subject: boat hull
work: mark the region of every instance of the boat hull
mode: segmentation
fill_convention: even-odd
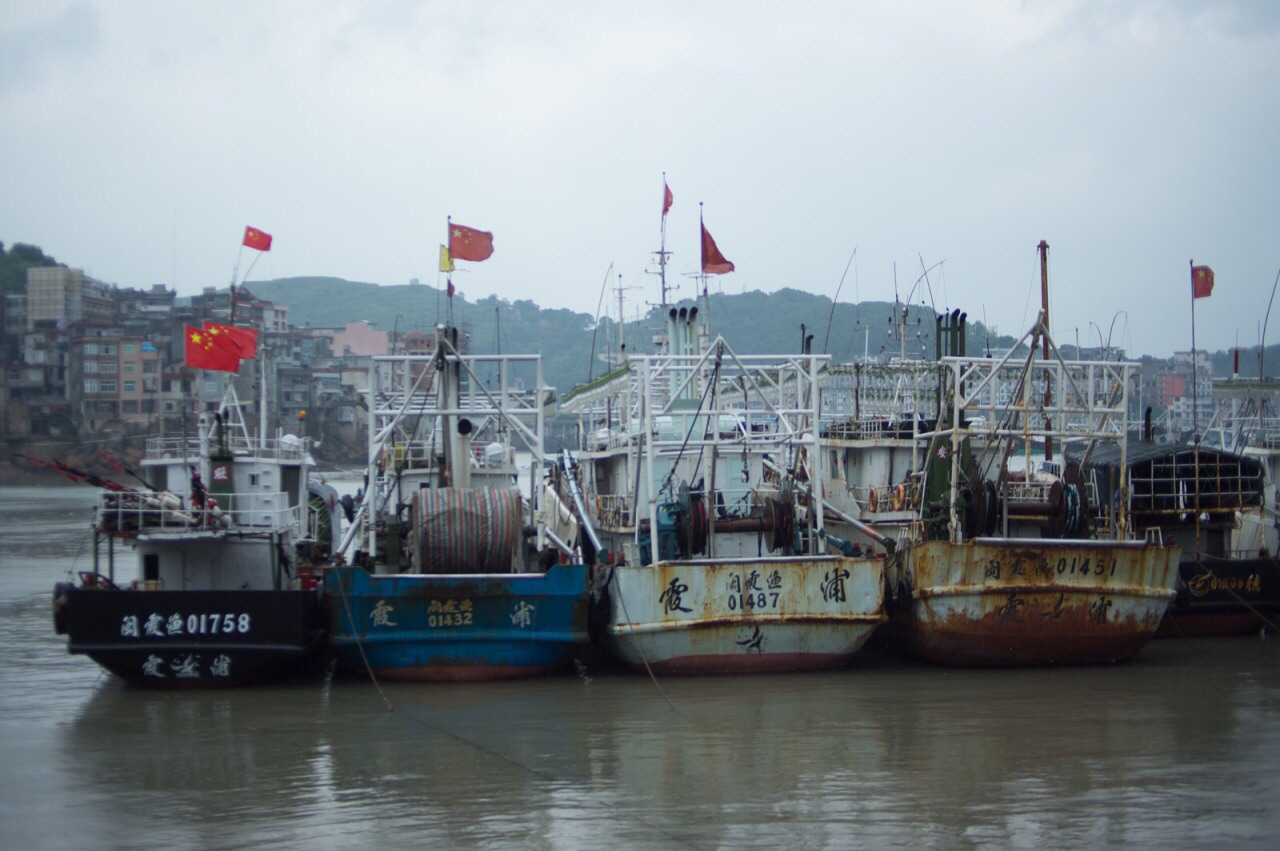
[[[635,668],[676,675],[756,674],[828,669],[845,666],[887,616],[884,607],[883,560],[820,556],[661,562],[650,565],[599,568],[599,583],[607,595],[607,617],[599,631],[599,642],[608,653]]]
[[[1179,586],[1176,601],[1170,605],[1160,625],[1157,636],[1212,636],[1247,635],[1268,627],[1274,628],[1280,616],[1280,558],[1266,557],[1185,561],[1179,566]]]
[[[589,640],[587,629],[587,567],[583,565],[556,565],[543,574],[373,575],[360,568],[345,567],[326,570],[324,585],[329,611],[330,646],[342,671],[358,674],[371,673],[379,679],[454,682],[497,680],[535,676],[563,669]]]
[[[940,541],[915,543],[904,550],[895,591],[890,639],[897,647],[934,663],[969,666],[1011,666],[1093,664],[1123,661],[1137,654],[1154,634],[1175,592],[1180,548],[1135,543],[1081,540],[978,539],[956,544]]]
[[[68,652],[87,655],[109,672],[134,685],[153,688],[214,688],[257,683],[295,671],[316,658],[323,642],[323,619],[320,613],[320,597],[315,591],[168,591],[110,590],[62,585],[55,589],[54,616],[56,631],[68,635]]]

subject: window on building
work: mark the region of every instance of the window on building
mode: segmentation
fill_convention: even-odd
[[[144,361],[142,365],[143,369],[143,374],[154,374],[156,371],[156,363],[153,361]]]
[[[83,344],[83,353],[86,355],[95,355],[99,353],[99,345],[94,342],[91,342]]]
[[[171,392],[172,385],[171,380],[167,379],[162,379],[161,386],[162,392],[167,393]]]
[[[113,361],[101,361],[99,368],[101,373],[116,373],[118,370],[118,364]]]
[[[125,354],[132,354],[136,352],[136,344],[132,343],[123,344],[122,352]]]
[[[219,383],[215,380],[206,380],[204,383],[204,392],[207,394],[217,393],[219,389]]]
[[[134,361],[128,361],[123,364],[123,371],[126,373],[135,373],[137,370],[137,363]]]
[[[125,380],[123,383],[123,391],[126,393],[136,393],[136,381],[132,380]]]
[[[121,404],[121,409],[122,413],[138,413],[138,400],[123,400]]]
[[[114,380],[104,380],[99,381],[99,391],[105,393],[114,393],[118,392],[118,383]]]
[[[83,364],[83,372],[92,374],[98,372],[98,361],[85,361]]]
[[[84,393],[95,393],[99,392],[99,383],[97,379],[86,379],[84,382]]]
[[[106,355],[115,355],[117,352],[117,346],[113,343],[102,343],[100,346],[100,353]]]

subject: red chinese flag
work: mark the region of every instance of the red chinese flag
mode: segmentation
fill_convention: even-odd
[[[1207,266],[1193,266],[1191,270],[1192,275],[1193,295],[1193,299],[1207,297],[1211,295],[1214,287],[1214,274],[1211,268]]]
[[[705,227],[705,225],[701,225],[702,248],[701,255],[702,274],[722,274],[734,271],[734,264],[726,259],[718,248],[714,240]]]
[[[229,341],[225,342],[216,339],[202,330],[184,325],[185,341],[185,364],[188,368],[234,372],[238,371],[240,357]]]
[[[662,214],[665,218],[671,207],[673,202],[673,194],[664,180],[664,197]]]
[[[246,227],[243,240],[243,245],[260,251],[270,251],[273,236],[253,227]]]
[[[449,253],[454,260],[463,260],[475,262],[483,261],[491,256],[493,252],[493,234],[464,226],[451,224],[449,234]]]
[[[256,357],[256,346],[259,332],[255,329],[236,327],[213,322],[205,321],[203,329],[206,334],[213,338],[217,342],[230,344],[241,359],[251,359]]]
[[[451,279],[447,279],[447,297],[451,299],[453,298],[456,292],[456,288],[452,282]]]

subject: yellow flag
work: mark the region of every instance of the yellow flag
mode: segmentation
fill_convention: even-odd
[[[439,272],[450,272],[454,271],[454,264],[448,249],[445,245],[441,245],[440,249]]]

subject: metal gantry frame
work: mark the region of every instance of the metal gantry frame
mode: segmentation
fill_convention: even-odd
[[[355,519],[340,547],[349,559],[362,541],[369,556],[376,556],[376,522],[393,494],[393,477],[380,475],[379,464],[401,439],[405,448],[399,460],[434,469],[436,441],[447,442],[450,438],[448,423],[464,416],[495,424],[501,435],[514,437],[531,458],[530,483],[535,492],[542,479],[544,460],[545,407],[554,391],[546,385],[541,356],[516,354],[462,355],[440,334],[435,354],[374,356],[370,362],[366,392],[368,403],[368,458],[366,472],[368,488]],[[513,389],[514,380],[527,378],[532,370],[533,389]],[[480,375],[495,369],[497,387],[491,390]],[[460,387],[450,387],[449,370],[456,370]],[[530,498],[529,521],[533,522],[538,502]],[[464,459],[454,458],[451,463],[464,463]]]

